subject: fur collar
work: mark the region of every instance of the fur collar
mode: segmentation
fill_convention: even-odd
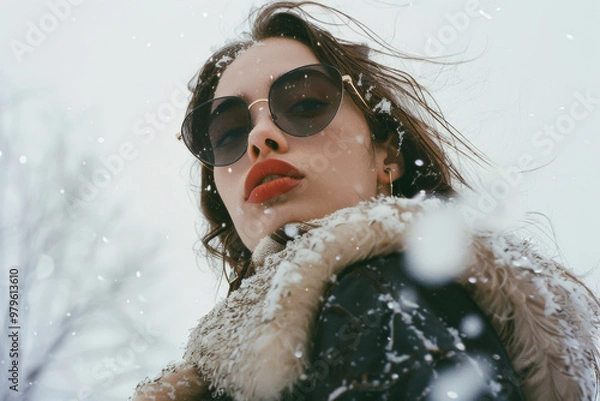
[[[237,400],[276,400],[284,389],[291,387],[307,367],[312,326],[321,304],[324,290],[346,266],[356,262],[404,250],[408,234],[415,220],[431,211],[446,208],[448,204],[436,199],[381,198],[333,213],[327,217],[310,222],[311,230],[300,234],[281,251],[270,237],[262,240],[253,255],[257,273],[242,283],[241,287],[220,303],[192,330],[184,358],[200,367],[201,374],[214,389],[221,389]],[[557,264],[539,257],[526,246],[507,239],[488,235],[474,235],[468,247],[466,268],[457,274],[456,279],[467,288],[484,312],[489,316],[505,347],[522,382],[528,401],[543,400],[592,399],[595,387],[596,348],[590,338],[598,326],[598,304],[582,285]]]

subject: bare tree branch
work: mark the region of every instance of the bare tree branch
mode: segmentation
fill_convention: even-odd
[[[0,261],[7,264],[2,281],[6,280],[10,265],[19,267],[20,387],[23,400],[46,399],[48,393],[72,395],[77,388],[62,388],[58,382],[41,388],[46,376],[59,369],[65,377],[75,377],[77,364],[55,361],[58,354],[76,355],[78,351],[77,338],[72,333],[94,333],[116,339],[91,351],[81,349],[86,355],[98,358],[115,353],[115,344],[124,345],[139,326],[131,313],[126,313],[119,301],[136,286],[135,271],[149,272],[157,269],[160,251],[157,238],[150,236],[147,244],[139,244],[136,235],[142,224],[132,221],[119,206],[111,202],[93,202],[80,199],[81,188],[80,175],[88,174],[98,167],[98,159],[89,148],[77,146],[66,119],[50,121],[29,102],[38,95],[21,93],[0,98],[0,249]],[[5,328],[9,326],[8,311],[4,300],[2,320]],[[114,382],[125,380],[134,368],[128,367]],[[6,386],[1,386],[0,399],[7,399],[11,394]],[[110,328],[103,322],[101,316],[111,316]],[[31,126],[44,127],[43,132],[31,132]],[[78,202],[79,208],[74,208],[72,201]],[[60,117],[60,109],[52,111]],[[103,239],[110,238],[110,247]]]

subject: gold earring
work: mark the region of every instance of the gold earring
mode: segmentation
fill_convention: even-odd
[[[385,172],[388,174],[389,180],[390,192],[390,196],[394,196],[393,187],[392,170],[389,168],[385,168],[384,171]]]
[[[236,281],[240,278],[240,276],[233,268],[228,275],[225,266],[223,266],[223,272],[224,276],[228,282],[228,283],[230,286]]]

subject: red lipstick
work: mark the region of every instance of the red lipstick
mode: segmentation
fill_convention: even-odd
[[[245,181],[245,198],[247,203],[262,203],[288,192],[300,184],[304,176],[293,166],[281,160],[275,159],[269,159],[264,161],[256,163],[249,172]]]

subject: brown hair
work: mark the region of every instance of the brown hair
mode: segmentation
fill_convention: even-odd
[[[247,39],[226,45],[210,57],[189,86],[193,96],[188,107],[188,113],[202,103],[212,99],[222,73],[238,54],[256,42],[273,37],[292,38],[308,46],[322,63],[330,64],[343,73],[351,76],[369,107],[364,106],[353,91],[348,91],[367,119],[375,146],[391,139],[397,144],[405,163],[403,175],[394,184],[394,196],[411,197],[421,192],[450,196],[454,194],[453,181],[469,186],[442,148],[447,147],[472,159],[483,159],[444,117],[440,111],[430,105],[428,92],[409,74],[399,69],[383,65],[370,58],[370,53],[408,59],[415,59],[400,53],[386,44],[372,31],[355,19],[340,11],[311,1],[297,2],[276,2],[258,9],[253,14],[252,29]],[[253,273],[250,264],[251,253],[244,245],[235,229],[230,216],[216,188],[213,171],[203,166],[200,202],[201,210],[209,224],[208,230],[201,240],[209,254],[218,256],[223,262],[223,270],[228,264],[239,278],[230,284],[230,291],[235,290],[243,278]],[[315,24],[320,21],[307,14],[306,6],[318,7],[352,23],[369,39],[382,48],[375,50],[366,45],[341,40]]]

